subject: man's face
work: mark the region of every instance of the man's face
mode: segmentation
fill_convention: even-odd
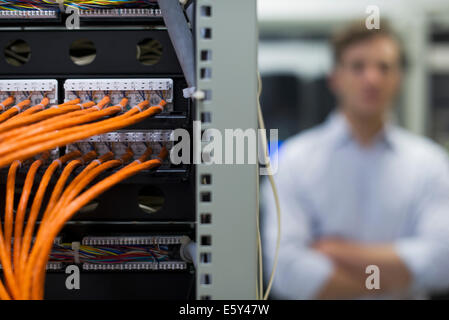
[[[337,65],[331,77],[331,85],[339,100],[339,104],[348,111],[359,117],[368,118],[382,116],[392,103],[399,88],[401,77],[401,69],[398,44],[392,39],[386,36],[379,35],[363,41],[354,44],[346,48],[343,52],[340,61]]]

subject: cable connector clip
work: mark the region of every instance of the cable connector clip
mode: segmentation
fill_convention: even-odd
[[[183,89],[183,97],[185,98],[189,98],[194,97],[194,96],[197,91],[196,92],[196,87],[191,87]]]
[[[74,260],[75,264],[79,264],[80,262],[80,256],[79,252],[80,248],[80,242],[72,242],[72,245],[71,245],[73,252]]]

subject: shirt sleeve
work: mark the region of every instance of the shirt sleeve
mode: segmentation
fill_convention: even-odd
[[[301,187],[292,174],[297,171],[297,165],[292,166],[281,160],[275,179],[280,199],[282,215],[281,229],[281,243],[277,268],[274,279],[272,290],[272,297],[278,299],[314,299],[333,271],[333,265],[331,260],[324,255],[308,247],[312,241],[312,213],[302,195]],[[276,209],[272,192],[268,179],[264,180],[261,191],[261,200],[263,216],[262,225],[264,260],[264,268],[266,279],[270,276],[274,260],[277,231]]]
[[[426,181],[422,187],[422,193],[416,205],[416,222],[414,235],[410,237],[399,239],[394,245],[399,256],[408,268],[412,275],[411,291],[418,293],[428,293],[435,292],[449,288],[449,163],[445,156],[443,161],[432,162],[432,168],[428,168]]]

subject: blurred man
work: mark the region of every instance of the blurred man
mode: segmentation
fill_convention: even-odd
[[[279,170],[275,177],[278,186],[283,217],[280,257],[273,288],[273,297],[284,299],[342,298],[422,298],[435,291],[447,289],[449,285],[449,167],[446,152],[429,140],[409,133],[391,124],[387,118],[401,84],[404,56],[399,41],[383,21],[379,30],[368,30],[362,22],[351,26],[336,36],[334,40],[335,65],[329,81],[338,101],[337,109],[324,124],[293,137],[281,148]],[[265,269],[272,265],[276,239],[276,224],[273,198],[269,186],[265,183],[262,194],[266,214],[264,238],[265,254],[269,263]]]

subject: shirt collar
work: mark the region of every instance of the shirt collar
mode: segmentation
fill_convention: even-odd
[[[348,122],[343,114],[339,111],[335,109],[328,117],[326,123],[328,128],[329,136],[336,148],[340,147],[349,142],[354,141],[354,137],[353,136],[350,128]],[[375,144],[382,143],[389,148],[394,149],[396,144],[395,134],[395,130],[394,126],[390,121],[386,121],[383,128],[377,135]]]

